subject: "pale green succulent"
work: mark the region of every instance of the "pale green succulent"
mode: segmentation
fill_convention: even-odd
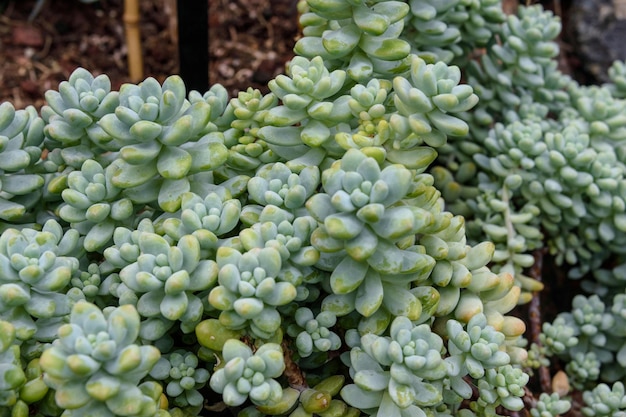
[[[380,74],[391,74],[400,72],[407,66],[405,59],[410,51],[410,44],[399,37],[404,27],[404,20],[410,9],[406,3],[399,1],[356,2],[332,0],[307,0],[308,13],[303,14],[300,20],[304,35],[296,44],[294,49],[297,54],[309,58],[319,56],[330,62],[337,62],[336,66],[344,67],[351,78],[359,82]]]
[[[369,415],[409,415],[416,413],[423,415],[419,407],[432,407],[443,401],[441,380],[447,375],[447,368],[441,356],[444,351],[442,338],[431,332],[428,325],[413,326],[408,318],[398,317],[391,324],[391,337],[382,337],[369,334],[361,337],[360,346],[353,347],[349,354],[350,371],[354,384],[346,385],[341,392],[342,397],[347,403],[364,411]]]
[[[352,148],[361,149],[373,147],[380,147],[393,136],[389,123],[389,106],[391,102],[390,95],[392,85],[388,80],[372,79],[366,85],[358,84],[351,88],[348,104],[354,117],[358,119],[358,124],[354,126],[347,123],[338,125],[334,139],[343,149],[347,150]]]
[[[264,344],[253,353],[249,346],[232,338],[225,343],[222,355],[224,364],[222,368],[216,370],[211,376],[210,385],[213,390],[223,395],[223,399],[226,404],[233,406],[242,405],[248,397],[255,405],[270,405],[281,400],[283,393],[281,385],[274,378],[281,376],[285,368],[282,350],[279,345],[272,343]]]
[[[608,75],[610,79],[610,83],[606,84],[607,88],[609,88],[613,97],[622,98],[626,98],[626,63],[623,61],[616,61],[608,68]]]
[[[139,254],[136,261],[122,268],[118,275],[127,288],[134,292],[137,296],[136,306],[139,313],[146,318],[162,319],[170,323],[177,320],[181,322],[181,328],[186,333],[192,332],[196,324],[201,321],[204,308],[202,301],[196,294],[210,290],[214,285],[218,276],[218,267],[215,261],[208,259],[201,259],[199,241],[192,235],[184,235],[175,246],[159,235],[143,231],[138,238]]]
[[[565,414],[572,407],[570,402],[559,397],[558,393],[546,394],[548,393],[542,393],[539,398],[535,407],[530,410],[531,417],[555,417],[558,415]]]
[[[505,19],[500,0],[479,1],[473,0],[457,0],[441,2],[427,0],[411,1],[411,15],[406,33],[416,54],[430,62],[442,61],[448,63],[452,62],[456,58],[461,58],[466,51],[475,49],[477,47],[486,45],[498,30],[500,25]]]
[[[33,220],[27,214],[37,203],[43,193],[44,177],[32,169],[40,159],[42,152],[44,121],[37,115],[37,111],[31,106],[23,110],[16,110],[11,103],[0,103],[0,220],[21,223]],[[42,163],[38,165],[44,173],[55,170],[56,166],[52,163],[46,164]]]
[[[269,94],[249,88],[230,100],[223,85],[187,93],[180,76],[170,77],[161,84],[153,78],[112,91],[109,79],[79,69],[47,97],[40,118],[33,107],[16,111],[10,103],[0,104],[0,220],[0,348],[0,417],[116,416],[191,417],[224,407],[241,417],[281,416],[298,417],[497,417],[501,406],[513,412],[526,405],[533,417],[551,417],[570,408],[566,400],[544,394],[535,399],[523,392],[531,371],[521,366],[549,366],[546,355],[566,373],[575,391],[585,389],[583,415],[623,415],[623,386],[592,385],[623,380],[626,373],[626,304],[624,256],[626,244],[623,62],[611,67],[611,82],[601,87],[582,87],[557,69],[559,18],[538,6],[522,7],[507,17],[499,0],[300,0],[302,34],[284,74],[269,82]],[[576,295],[571,312],[558,311],[553,323],[544,323],[539,345],[523,343],[524,321],[509,312],[534,297],[543,284],[533,279],[544,262],[543,282],[554,288],[552,273],[579,279],[588,296]]]
[[[399,137],[393,148],[408,150],[417,145],[424,143],[432,147],[439,147],[445,144],[448,136],[466,136],[470,130],[466,122],[458,118],[454,114],[468,111],[477,104],[478,98],[470,85],[463,84],[459,85],[461,74],[459,67],[449,66],[442,62],[434,64],[428,64],[418,56],[411,56],[411,68],[409,77],[397,77],[393,79],[394,95],[394,102],[397,109],[397,114],[392,115],[390,119],[391,126]]]
[[[119,104],[119,93],[111,90],[111,82],[107,75],[103,74],[95,77],[88,71],[83,68],[77,68],[70,76],[68,80],[60,83],[57,91],[51,90],[47,91],[45,95],[47,105],[42,108],[42,116],[47,123],[45,130],[46,136],[52,140],[49,144],[53,148],[58,148],[62,158],[65,163],[77,169],[88,159],[99,158],[102,151],[117,151],[120,145],[118,141],[103,130],[97,123],[103,117],[108,114],[113,113]]]
[[[516,368],[509,365],[498,367],[486,370],[485,378],[478,381],[478,387],[480,395],[477,401],[476,410],[480,410],[487,415],[494,413],[497,406],[501,405],[510,410],[517,411],[521,410],[525,406],[521,398],[525,395],[524,388],[530,377],[520,368]]]
[[[310,356],[313,351],[317,351],[326,352],[331,350],[336,351],[342,346],[342,342],[340,338],[336,333],[332,331],[332,327],[336,324],[336,316],[332,313],[328,311],[323,311],[316,315],[308,308],[302,307],[295,311],[295,325],[288,327],[287,331],[291,337],[295,337],[295,345],[301,357],[305,357]]]
[[[587,352],[578,352],[573,354],[570,361],[567,364],[565,370],[568,376],[569,383],[574,387],[582,390],[584,387],[589,386],[599,379],[600,374],[601,364],[592,350]]]
[[[235,229],[239,222],[241,211],[241,201],[230,198],[230,191],[220,187],[203,198],[197,194],[189,192],[181,195],[181,207],[179,211],[165,218],[162,223],[163,232],[174,241],[178,241],[186,235],[193,235],[198,241],[203,251],[215,250],[222,238]]]
[[[592,390],[583,392],[583,397],[584,405],[581,410],[586,417],[598,417],[609,416],[620,417],[626,415],[626,397],[623,382],[616,382],[610,387],[603,383],[598,385]]]
[[[229,128],[224,131],[224,144],[229,148],[229,155],[226,166],[236,172],[252,174],[261,165],[276,161],[280,158],[268,148],[267,143],[259,137],[258,131],[263,125],[267,114],[270,110],[278,105],[278,98],[273,94],[262,95],[261,91],[250,88],[246,91],[240,92],[237,97],[230,100],[221,119],[230,121]]]
[[[48,220],[41,231],[25,228],[21,230],[7,229],[0,237],[0,263],[3,272],[0,281],[0,317],[13,323],[15,327],[18,339],[27,340],[36,332],[38,325],[32,319],[48,319],[69,314],[70,304],[65,292],[70,281],[79,268],[79,259],[71,255],[81,255],[81,246],[78,232],[74,230],[63,231],[62,227],[54,220]],[[38,327],[43,328],[43,321]]]
[[[180,197],[183,192],[190,191],[190,182],[187,176],[202,171],[218,168],[226,161],[228,153],[220,135],[213,134],[203,135],[210,118],[211,106],[204,101],[195,101],[192,105],[185,97],[185,87],[181,77],[171,76],[161,86],[155,79],[149,78],[139,85],[125,84],[119,94],[120,105],[114,111],[102,117],[99,123],[103,130],[120,142],[119,157],[114,163],[115,169],[111,178],[113,185],[125,189],[134,189],[136,194],[148,193],[150,188],[158,190],[156,194],[160,207],[169,212],[176,211],[180,206]],[[149,195],[155,194],[153,189]]]
[[[56,403],[61,407],[66,409],[64,415],[69,416],[90,413],[112,417],[121,414],[129,416],[153,416],[157,410],[157,402],[163,389],[160,385],[150,382],[141,382],[160,357],[160,352],[154,346],[141,346],[136,344],[140,326],[140,317],[133,305],[127,305],[112,309],[106,315],[96,306],[87,302],[79,302],[72,309],[69,323],[62,326],[59,330],[59,338],[41,354],[40,364],[45,373],[44,380],[55,392]]]
[[[276,307],[288,304],[296,298],[297,290],[293,284],[279,279],[282,262],[280,252],[273,247],[255,248],[242,253],[236,249],[223,246],[217,250],[216,260],[219,271],[217,277],[218,285],[212,289],[209,295],[209,301],[210,305],[220,311],[219,320],[225,326],[234,330],[248,328],[253,334],[262,339],[268,339],[277,331],[281,324],[281,317]]]
[[[204,400],[202,394],[197,390],[204,386],[209,379],[210,375],[209,371],[203,367],[199,367],[199,361],[197,356],[191,352],[185,351],[174,351],[166,356],[162,356],[149,373],[149,375],[157,380],[168,382],[165,386],[165,392],[173,401],[175,406],[182,407],[196,407],[201,406]]]
[[[3,320],[0,323],[0,330],[2,334],[0,337],[0,406],[10,409],[16,405],[19,397],[19,390],[26,380],[20,361],[20,349],[16,339],[16,333],[15,329],[11,323]]]
[[[302,215],[302,210],[298,213],[298,209],[303,209],[306,201],[316,190],[320,182],[320,172],[317,166],[309,166],[304,168],[298,172],[294,172],[285,164],[278,162],[279,163],[268,164],[261,167],[257,170],[256,176],[248,181],[248,193],[251,200],[263,206],[272,205],[285,209],[292,212],[297,215]]]
[[[80,170],[70,172],[67,177],[67,188],[61,193],[64,203],[60,206],[58,214],[64,220],[70,223],[71,227],[85,237],[83,243],[84,249],[90,252],[100,250],[110,243],[116,226],[131,226],[138,210],[130,199],[121,196],[121,189],[112,184],[111,178],[113,173],[111,169],[105,169],[94,160],[88,159],[82,165]]]

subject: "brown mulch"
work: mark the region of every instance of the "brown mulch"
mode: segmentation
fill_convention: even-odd
[[[76,67],[84,67],[95,75],[106,73],[111,80],[114,89],[130,81],[127,70],[127,51],[123,24],[124,0],[103,0],[88,4],[75,0],[47,0],[33,21],[28,20],[37,0],[0,0],[0,102],[11,101],[17,109],[33,103],[37,108],[44,104],[43,94],[46,90],[56,89],[61,81],[66,80]],[[293,56],[292,49],[298,29],[295,0],[210,0],[209,5],[209,51],[210,61],[209,74],[210,82],[223,84],[233,95],[249,86],[267,91],[266,82],[283,71],[285,62]],[[178,73],[178,58],[176,20],[176,0],[141,0],[141,30],[144,64],[144,77],[153,77],[162,82],[167,76]]]

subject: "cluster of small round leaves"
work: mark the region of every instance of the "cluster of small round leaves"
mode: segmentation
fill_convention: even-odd
[[[188,99],[191,104],[201,101],[205,102],[211,106],[211,110],[209,118],[210,123],[206,127],[205,132],[209,132],[226,128],[229,118],[229,117],[225,115],[229,102],[229,94],[226,88],[220,84],[213,84],[207,91],[203,93],[193,90],[189,92]]]
[[[17,403],[19,395],[19,390],[26,381],[26,377],[24,374],[20,360],[20,350],[19,346],[16,342],[16,333],[12,324],[6,321],[0,320],[0,407],[12,408]]]
[[[301,56],[297,56],[288,63],[286,75],[278,75],[274,80],[270,81],[268,85],[274,95],[282,101],[282,105],[269,110],[265,118],[266,123],[273,126],[283,126],[292,125],[309,117],[315,120],[332,120],[345,115],[347,109],[340,110],[341,116],[333,113],[337,110],[332,101],[325,101],[338,93],[343,86],[346,75],[345,71],[337,70],[331,72],[325,67],[323,59],[319,56],[309,60]],[[280,139],[272,138],[279,145]]]
[[[498,31],[503,43],[496,43],[478,60],[468,62],[468,82],[474,87],[481,100],[481,109],[488,109],[487,114],[483,113],[476,120],[481,124],[490,123],[497,114],[505,114],[508,110],[517,108],[523,101],[525,94],[533,94],[559,103],[561,107],[570,98],[562,89],[568,81],[557,69],[553,59],[559,52],[559,47],[554,40],[561,30],[560,20],[540,7],[530,6],[518,8],[518,15],[509,15]]]
[[[472,378],[479,379],[484,377],[487,370],[501,367],[509,364],[510,357],[503,349],[505,335],[487,324],[487,317],[483,314],[478,314],[471,318],[464,329],[461,323],[455,320],[447,320],[446,325],[447,333],[449,338],[448,349],[450,357],[446,359],[461,375],[469,374]]]
[[[39,160],[42,154],[41,146],[44,138],[44,123],[32,106],[22,110],[16,110],[10,102],[0,103],[0,190],[2,194],[0,198],[0,219],[7,221],[23,222],[28,209],[33,208],[41,196],[41,190],[44,184],[44,178],[30,171]],[[45,171],[55,171],[57,166],[53,163],[42,163]]]
[[[404,34],[410,39],[412,46],[418,50],[418,55],[430,62],[442,61],[448,63],[464,54],[468,50],[472,50],[478,46],[485,46],[498,30],[500,25],[505,19],[500,0],[478,1],[468,0],[441,2],[429,0],[422,0],[412,4],[409,24]]]
[[[198,390],[205,386],[211,375],[208,370],[199,366],[199,360],[197,356],[191,352],[187,351],[174,351],[166,356],[162,356],[149,373],[149,375],[157,380],[166,382],[165,392],[172,401],[175,406],[182,407],[190,406],[195,407],[202,405],[204,397]]]
[[[276,249],[271,247],[257,248],[241,253],[236,249],[224,246],[217,249],[216,259],[219,272],[217,277],[218,285],[210,291],[208,298],[210,305],[220,311],[219,320],[226,327],[234,330],[248,328],[258,337],[266,339],[270,338],[281,325],[281,317],[276,307],[288,304],[296,298],[297,290],[292,283],[279,280],[278,275],[281,269],[282,263],[280,252]]]
[[[229,156],[226,165],[237,172],[252,173],[260,164],[273,162],[279,158],[270,150],[265,142],[258,135],[258,129],[263,126],[265,117],[268,111],[278,105],[278,99],[273,93],[264,95],[259,91],[248,87],[248,90],[240,92],[236,98],[231,99],[225,110],[223,119],[230,122],[229,129],[224,130],[224,143],[229,150]]]
[[[598,379],[600,375],[601,364],[593,350],[589,352],[577,352],[571,356],[570,360],[566,365],[565,370],[568,376],[568,379],[571,385],[576,388],[581,390]]]
[[[273,343],[267,343],[261,346],[253,353],[250,347],[236,339],[230,339],[224,345],[222,356],[224,365],[213,373],[210,379],[210,387],[216,392],[221,394],[225,403],[231,406],[238,406],[244,403],[248,398],[256,405],[270,405],[281,400],[283,393],[282,387],[274,378],[281,376],[285,368],[285,364],[281,347]]]
[[[448,136],[459,137],[467,135],[470,127],[466,123],[454,114],[468,111],[477,104],[478,98],[470,85],[463,84],[459,85],[461,74],[459,67],[449,66],[441,61],[434,64],[428,64],[422,59],[416,56],[411,56],[411,68],[409,77],[397,77],[393,79],[394,102],[397,112],[390,117],[390,124],[398,138],[394,144],[394,148],[408,150],[423,143],[435,148],[440,147],[446,143]]]
[[[525,373],[521,368],[517,368],[510,365],[506,365],[493,369],[488,369],[485,374],[484,378],[478,379],[479,399],[476,401],[477,409],[482,409],[485,414],[495,413],[496,406],[501,405],[510,410],[515,411],[521,410],[524,406],[522,399],[524,395],[524,388],[529,379],[529,375]]]
[[[342,63],[341,67],[345,67],[349,76],[358,82],[369,79],[376,74],[390,74],[401,72],[406,65],[404,60],[410,52],[410,44],[399,37],[404,27],[404,18],[408,15],[410,8],[406,3],[392,0],[379,1],[370,6],[361,2],[348,2],[332,0],[307,0],[308,11],[302,15],[300,22],[303,27],[303,37],[296,43],[294,51],[299,55],[311,58],[317,56],[329,61]]]
[[[98,263],[92,263],[84,270],[78,271],[78,273],[71,278],[70,283],[72,288],[68,291],[68,295],[73,291],[78,293],[70,296],[74,299],[82,299],[94,303],[97,297],[102,295],[100,290],[100,286],[102,282],[102,276]]]
[[[345,155],[322,173],[323,193],[316,194],[307,201],[306,206],[310,214],[323,224],[314,234],[312,238],[313,245],[323,252],[334,252],[343,248],[352,259],[360,262],[370,259],[375,269],[379,256],[375,254],[390,245],[385,242],[395,242],[414,234],[432,221],[429,213],[416,212],[409,207],[395,205],[406,196],[411,186],[412,176],[411,171],[400,165],[390,165],[381,169],[378,162],[357,149],[349,149]],[[380,265],[379,272],[400,273],[402,266],[387,270]]]
[[[578,343],[578,339],[576,336],[576,329],[572,326],[570,326],[564,317],[558,317],[551,323],[545,322],[542,327],[542,332],[540,335],[540,340],[543,346],[547,347],[549,351],[555,354],[565,353],[568,349],[574,346]]]
[[[610,387],[603,383],[599,384],[592,390],[583,392],[583,399],[584,405],[581,410],[584,416],[589,417],[596,417],[623,416],[626,412],[626,393],[622,382],[616,382]]]
[[[241,231],[239,235],[241,243],[246,250],[251,250],[255,248],[261,248],[270,247],[279,251],[281,258],[281,269],[277,276],[280,280],[289,282],[295,286],[299,286],[304,282],[310,282],[318,277],[319,273],[314,267],[320,257],[319,251],[310,245],[310,238],[313,231],[317,228],[318,224],[311,216],[300,216],[291,221],[280,218],[288,217],[279,215],[270,221],[259,221],[252,226]],[[264,215],[273,207],[268,205],[260,217],[264,219]],[[279,211],[277,212],[285,215],[285,211]]]
[[[369,415],[423,415],[420,407],[429,407],[437,405],[443,400],[440,382],[447,374],[447,367],[442,357],[444,347],[442,339],[436,334],[432,332],[429,325],[423,324],[415,327],[407,317],[397,317],[391,324],[390,336],[382,337],[370,333],[361,337],[360,346],[353,347],[349,353],[350,373],[354,383],[345,386],[341,391],[342,398],[350,405],[368,411]]]
[[[193,235],[198,241],[202,250],[215,250],[222,238],[235,229],[239,222],[239,217],[241,213],[241,204],[240,200],[230,198],[230,192],[220,188],[208,194],[204,198],[192,192],[181,194],[181,209],[172,216],[165,219],[162,225],[164,233],[175,241],[179,241],[186,235]]]
[[[302,307],[297,309],[294,316],[295,324],[288,327],[287,331],[291,337],[295,337],[295,345],[301,357],[308,357],[315,351],[321,352],[334,351],[339,349],[342,344],[340,337],[331,329],[336,323],[336,316],[331,312],[323,311],[316,315],[307,307]]]
[[[617,250],[623,239],[621,231],[626,227],[624,213],[626,205],[619,193],[624,181],[622,165],[612,147],[593,148],[593,141],[582,126],[570,125],[555,133],[545,122],[532,119],[516,120],[507,125],[496,124],[483,141],[484,151],[473,156],[480,170],[491,177],[479,176],[481,194],[467,203],[477,215],[469,230],[479,237],[485,234],[497,243],[503,255],[494,260],[515,264],[516,278],[523,268],[527,268],[532,260],[525,252],[541,246],[545,240],[559,263],[566,262],[572,265],[589,264],[588,268],[577,267],[571,274],[580,275],[601,262],[609,252]],[[520,208],[519,199],[525,202]]]
[[[347,123],[337,126],[338,131],[333,138],[345,150],[353,148],[360,149],[374,147],[380,147],[393,136],[388,122],[389,116],[389,99],[392,85],[388,80],[378,79],[372,79],[366,85],[358,84],[351,88],[348,104],[354,117],[358,118],[358,126],[353,128]]]
[[[69,173],[67,177],[67,188],[61,192],[64,203],[60,205],[58,212],[60,218],[70,223],[71,227],[85,236],[83,243],[85,249],[90,252],[102,249],[110,242],[116,226],[131,226],[136,211],[133,202],[128,198],[120,196],[121,189],[111,183],[112,170],[105,170],[96,160],[88,159],[82,164],[81,169]]]
[[[70,76],[68,80],[60,83],[57,91],[50,90],[45,93],[46,103],[41,112],[43,118],[47,123],[45,130],[46,136],[54,141],[51,148],[57,148],[59,144],[68,149],[61,150],[62,158],[67,164],[77,168],[87,159],[96,156],[90,148],[94,146],[104,150],[115,151],[119,149],[119,143],[105,132],[95,123],[107,114],[113,113],[119,104],[119,93],[111,90],[111,83],[109,78],[104,74],[95,77],[88,71],[83,68],[77,68]]]
[[[170,76],[161,86],[154,78],[148,78],[139,85],[125,84],[120,91],[120,104],[114,112],[103,116],[99,123],[102,128],[122,145],[119,151],[119,158],[113,163],[116,169],[112,176],[112,184],[123,189],[143,186],[142,191],[147,192],[144,188],[157,188],[158,192],[158,201],[161,208],[172,213],[180,207],[180,194],[191,190],[187,176],[199,172],[218,168],[228,159],[228,151],[223,142],[223,137],[217,134],[203,135],[210,118],[211,106],[203,101],[197,101],[192,104],[185,99],[185,85],[179,76]],[[163,183],[151,182],[157,175],[163,179]]]
[[[303,207],[307,199],[314,193],[315,193],[320,182],[320,172],[318,166],[310,166],[303,169],[297,173],[294,172],[286,165],[277,161],[277,163],[269,164],[262,166],[257,172],[255,177],[251,178],[248,184],[248,194],[251,200],[263,206],[272,205],[294,212]]]
[[[81,248],[78,231],[70,230],[64,233],[62,228],[55,220],[49,220],[40,231],[28,228],[20,229],[6,229],[0,237],[0,267],[3,272],[0,278],[0,317],[12,317],[8,320],[15,322],[18,339],[28,340],[37,328],[31,316],[40,319],[59,317],[69,313],[69,301],[63,293],[79,267],[79,260],[71,254],[80,256]]]
[[[155,233],[154,223],[148,219],[142,219],[135,229],[131,229],[120,227],[115,229],[113,237],[113,244],[104,250],[104,256],[107,262],[114,268],[121,269],[137,261],[138,256],[140,255],[139,238],[143,233]]]
[[[626,120],[622,117],[624,109],[626,105],[623,100],[613,97],[609,89],[605,87],[589,86],[571,90],[571,96],[572,104],[578,115],[588,123],[588,133],[592,140],[592,146],[598,148],[602,149],[602,144],[611,144],[626,139]]]
[[[566,413],[571,407],[571,402],[560,398],[558,393],[546,394],[548,393],[541,393],[535,407],[530,410],[531,417],[555,417]]]
[[[175,246],[163,237],[154,233],[142,232],[137,239],[139,252],[136,261],[122,268],[119,275],[126,287],[137,295],[136,308],[143,317],[162,319],[169,321],[179,320],[185,332],[191,332],[201,319],[204,308],[201,299],[195,294],[212,288],[217,280],[218,267],[215,261],[201,258],[199,241],[192,235],[184,235]]]
[[[574,386],[584,388],[588,386],[587,381],[593,381],[597,379],[613,382],[623,377],[625,360],[623,346],[625,338],[624,332],[620,328],[624,321],[623,305],[624,294],[617,294],[608,306],[596,295],[589,297],[577,294],[572,303],[572,311],[560,313],[552,324],[544,323],[542,332],[540,336],[543,344],[548,348],[550,353],[554,354],[568,362],[566,369]],[[615,366],[616,362],[620,365]]]
[[[106,315],[96,306],[87,302],[80,302],[75,304],[70,315],[69,323],[62,325],[59,330],[59,337],[41,354],[40,365],[45,373],[44,378],[45,383],[55,390],[55,400],[58,405],[67,410],[66,415],[73,416],[83,415],[87,413],[113,417],[121,414],[128,416],[148,417],[156,414],[162,389],[159,384],[147,382],[140,384],[141,381],[160,358],[160,351],[154,346],[141,346],[136,344],[140,326],[140,317],[133,305],[126,305],[108,310]]]
[[[626,62],[617,60],[608,68],[608,75],[611,82],[605,85],[611,92],[611,96],[618,98],[626,98]]]

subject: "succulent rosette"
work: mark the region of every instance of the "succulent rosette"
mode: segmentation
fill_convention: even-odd
[[[16,339],[16,331],[12,324],[6,321],[0,320],[0,406],[4,407],[11,408],[18,402],[19,390],[26,380],[20,361],[20,349]]]
[[[306,0],[310,11],[302,15],[301,22],[304,36],[296,43],[295,50],[298,55],[309,57],[319,56],[332,62],[350,59],[343,63],[342,67],[347,67],[349,76],[357,81],[369,78],[378,73],[388,74],[400,72],[406,64],[404,60],[410,52],[410,44],[398,36],[404,28],[404,19],[411,9],[407,4],[399,1],[378,1],[371,5],[361,2],[348,2],[333,0]]]
[[[148,417],[156,414],[162,387],[154,382],[141,382],[161,356],[159,350],[152,346],[141,346],[136,344],[140,326],[140,317],[133,305],[126,305],[110,310],[106,316],[98,307],[87,302],[80,302],[75,304],[70,315],[70,321],[59,328],[59,338],[43,352],[40,361],[41,367],[45,373],[44,380],[55,392],[56,403],[65,410],[67,416],[82,415],[89,413],[113,417],[119,415]]]
[[[199,241],[192,235],[184,235],[174,247],[163,237],[154,233],[144,232],[138,238],[139,254],[136,261],[122,268],[119,275],[126,287],[137,294],[137,310],[143,317],[164,320],[171,326],[173,321],[181,321],[181,327],[187,333],[192,332],[196,324],[201,320],[204,309],[202,301],[196,294],[211,289],[217,278],[218,267],[215,261],[201,258]]]
[[[44,122],[37,114],[36,110],[31,106],[23,110],[16,110],[11,103],[0,103],[0,219],[7,221],[14,221],[21,223],[32,221],[31,216],[25,216],[29,210],[34,209],[38,199],[42,196],[44,177],[35,172],[34,167],[40,160],[42,150]],[[45,164],[41,163],[39,171],[47,172],[56,170],[55,164],[49,163]]]
[[[413,182],[413,173],[402,165],[389,165],[382,169],[376,160],[355,149],[349,149],[341,160],[337,161],[321,175],[324,193],[318,193],[309,199],[306,206],[310,213],[321,224],[311,235],[311,244],[322,253],[319,265],[323,269],[331,271],[330,284],[333,294],[326,304],[330,305],[338,303],[352,307],[339,314],[346,314],[355,308],[365,317],[371,316],[383,303],[387,309],[418,320],[422,310],[420,302],[409,290],[409,283],[426,279],[436,263],[433,258],[419,251],[417,247],[404,244],[419,232],[425,232],[437,227],[434,216],[429,211],[400,203],[408,195]]]
[[[163,232],[174,241],[178,241],[186,235],[193,235],[198,241],[202,250],[206,252],[215,250],[220,243],[220,239],[235,229],[239,222],[242,206],[240,200],[230,198],[230,192],[222,187],[218,187],[203,198],[193,192],[185,193],[181,196],[181,207],[179,211],[165,218],[162,223]]]
[[[297,292],[296,287],[291,283],[278,279],[282,264],[282,259],[279,250],[273,247],[253,248],[243,253],[234,248],[223,246],[217,249],[216,261],[219,271],[217,279],[219,285],[212,289],[208,298],[210,305],[220,311],[219,320],[226,327],[234,330],[247,328],[257,337],[268,340],[279,329],[281,322],[281,317],[276,307],[288,304],[295,299]]]
[[[461,72],[458,66],[449,66],[441,61],[434,64],[429,64],[417,56],[412,55],[410,72],[407,77],[395,77],[393,81],[394,103],[398,112],[390,117],[390,125],[399,137],[394,144],[394,148],[408,150],[423,143],[435,148],[445,145],[449,136],[456,137],[466,136],[469,132],[469,127],[467,123],[456,115],[471,109],[478,103],[478,97],[471,86],[466,84],[459,84],[461,80]]]
[[[306,357],[311,355],[314,351],[321,352],[325,352],[333,350],[338,350],[342,344],[340,337],[332,331],[332,327],[336,324],[337,318],[332,312],[326,311],[321,312],[316,315],[307,307],[302,307],[297,309],[294,316],[295,324],[288,327],[287,331],[291,337],[295,337],[295,345],[301,357]]]
[[[120,195],[122,190],[112,184],[112,170],[106,170],[96,161],[88,159],[82,165],[80,170],[70,172],[67,177],[67,188],[62,191],[61,195],[64,202],[59,209],[59,216],[85,237],[83,244],[87,251],[92,252],[101,249],[111,241],[115,227],[132,225],[137,210],[132,200]]]
[[[281,400],[283,393],[281,385],[274,378],[281,376],[285,368],[285,364],[281,347],[273,343],[267,343],[262,345],[253,353],[249,346],[237,340],[231,339],[224,344],[222,356],[224,366],[216,370],[211,377],[210,385],[213,390],[223,395],[224,403],[233,406],[241,405],[249,398],[255,405],[270,405]]]
[[[171,76],[161,86],[154,78],[148,78],[139,85],[127,84],[122,87],[119,95],[120,103],[114,112],[103,116],[99,123],[103,130],[120,142],[119,158],[115,162],[116,169],[112,176],[112,183],[116,186],[125,189],[133,189],[135,194],[153,195],[150,189],[158,190],[156,197],[161,207],[166,211],[172,212],[180,208],[180,194],[190,190],[188,175],[217,168],[227,160],[228,152],[223,143],[222,134],[212,133],[205,135],[205,131],[210,119],[211,107],[207,102],[198,100],[191,104],[185,97],[186,91],[182,79],[177,76]]]
[[[165,388],[165,392],[172,400],[176,406],[185,408],[186,406],[197,407],[201,406],[204,400],[202,394],[197,390],[204,386],[209,379],[210,375],[208,370],[200,366],[199,360],[197,356],[191,352],[185,351],[174,351],[166,357],[162,356],[152,369],[149,375],[158,380],[167,382]]]
[[[95,77],[88,71],[83,68],[77,68],[70,76],[68,80],[60,83],[57,91],[50,90],[45,93],[46,104],[42,109],[42,116],[47,123],[45,130],[46,137],[50,139],[48,146],[53,149],[57,148],[63,161],[68,165],[78,169],[87,160],[93,158],[100,159],[100,154],[105,151],[118,151],[120,143],[104,131],[97,123],[103,116],[114,112],[119,103],[119,93],[111,90],[111,80],[104,74]]]
[[[41,231],[25,228],[21,230],[7,229],[0,237],[0,264],[3,272],[0,278],[0,317],[15,324],[18,339],[27,340],[35,333],[37,326],[32,319],[46,319],[63,316],[69,313],[70,305],[65,292],[70,281],[79,268],[79,259],[69,254],[80,255],[81,249],[78,231],[70,230],[65,232],[55,220],[48,220]]]
[[[349,354],[350,373],[354,383],[345,386],[341,391],[341,396],[348,404],[364,410],[368,415],[387,416],[407,416],[411,415],[422,416],[426,415],[421,407],[432,407],[437,405],[443,400],[441,381],[448,371],[442,356],[444,349],[443,340],[426,325],[414,326],[407,317],[397,317],[390,326],[390,336],[384,337],[368,334],[361,337],[360,346],[353,347]]]
[[[267,143],[259,137],[258,131],[263,125],[267,114],[270,110],[278,105],[278,99],[273,93],[263,95],[260,91],[249,88],[248,90],[240,92],[237,97],[230,100],[222,118],[230,122],[230,128],[224,131],[224,143],[229,150],[229,157],[225,166],[237,173],[242,173],[250,175],[262,164],[273,162],[279,159],[268,147]]]

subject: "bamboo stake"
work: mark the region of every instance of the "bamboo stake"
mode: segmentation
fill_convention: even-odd
[[[139,24],[140,20],[139,0],[124,0],[124,12],[123,19],[125,28],[128,58],[129,76],[132,82],[140,82],[143,78],[143,59],[141,43],[140,26]]]

